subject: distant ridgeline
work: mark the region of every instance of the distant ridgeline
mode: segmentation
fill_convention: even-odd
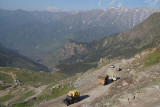
[[[87,69],[76,71],[79,72],[84,72],[88,69],[94,67],[96,63],[99,59],[104,57],[109,58],[116,58],[131,57],[136,53],[144,49],[155,46],[159,44],[159,13],[152,14],[147,20],[146,18],[151,14],[159,10],[144,8],[130,8],[120,7],[118,8],[114,8],[102,10],[95,10],[72,12],[59,12],[37,11],[31,11],[18,10],[12,11],[4,10],[0,9],[0,41],[5,48],[0,47],[3,53],[1,51],[1,66],[10,66],[33,69],[37,71],[47,70],[47,68],[25,57],[26,56],[44,64],[52,70],[58,64],[57,69],[61,69],[62,66],[59,64],[65,64],[64,68],[71,68],[69,64],[74,64],[78,67],[77,63]],[[12,49],[18,51],[22,56],[6,48]],[[97,41],[89,43],[84,43],[95,40]],[[69,39],[71,39],[67,43],[65,42]],[[69,69],[67,72],[71,72]]]
[[[16,50],[23,55],[39,61],[39,62],[43,62],[43,60],[46,56],[59,49],[63,47],[64,44],[69,38],[78,42],[88,42],[99,39],[112,34],[122,32],[130,29],[144,20],[151,14],[157,11],[160,11],[160,9],[136,8],[116,7],[102,10],[98,9],[79,11],[69,11],[65,12],[65,11],[54,12],[46,11],[33,11],[17,10],[13,11],[5,10],[0,9],[0,37],[0,41],[4,47]]]
[[[55,61],[56,61],[60,64],[65,64],[67,63],[69,67],[69,64],[79,63],[83,63],[88,64],[90,63],[99,61],[99,59],[105,57],[110,59],[111,58],[127,58],[131,57],[136,54],[136,53],[148,48],[151,48],[160,45],[160,29],[159,31],[160,25],[160,13],[154,13],[148,18],[144,21],[136,26],[132,29],[121,33],[111,35],[97,41],[96,42],[88,43],[74,42],[76,41],[68,40],[68,41],[64,47],[60,50],[54,53],[49,56],[48,57],[46,61],[46,66],[48,62],[47,61],[51,62],[50,63],[49,67],[53,67]],[[59,68],[60,70],[60,65],[58,65]]]
[[[14,51],[8,49],[4,47],[0,44],[0,66],[5,67],[14,67],[23,68],[35,71],[48,71],[48,69],[43,65],[37,63],[23,56],[18,54],[19,53],[13,52]]]

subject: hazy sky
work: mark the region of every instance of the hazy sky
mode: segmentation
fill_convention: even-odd
[[[75,10],[80,10],[97,9],[101,9],[115,7],[121,7],[121,6],[133,8],[134,7],[141,7],[156,8],[160,8],[160,0],[0,0],[0,9],[16,10],[16,9],[33,10],[44,10],[48,8],[56,8],[60,9]]]

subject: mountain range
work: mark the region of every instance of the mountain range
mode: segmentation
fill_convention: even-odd
[[[68,41],[64,46],[63,48],[48,57],[48,59],[46,62],[46,66],[48,62],[49,67],[53,67],[55,64],[55,62],[59,62],[60,65],[63,64],[69,65],[75,63],[83,63],[87,64],[89,63],[98,62],[100,58],[115,59],[119,58],[117,59],[128,58],[134,56],[137,52],[141,52],[142,50],[158,46],[160,46],[160,29],[159,31],[160,25],[160,13],[155,13],[148,17],[145,21],[144,21],[136,26],[132,29],[127,31],[111,35],[103,38],[94,42],[89,43],[81,42],[77,42],[72,40],[68,40]]]
[[[151,14],[155,12],[159,11],[159,9],[137,8],[115,7],[117,8],[113,8],[101,10],[96,9],[94,10],[78,11],[72,12],[74,11],[33,11],[17,10],[13,11],[5,10],[0,9],[0,42],[7,48],[16,50],[18,52],[23,55],[31,58],[39,62],[43,62],[43,59],[48,55],[53,53],[54,51],[59,49],[64,46],[65,43],[69,38],[78,42],[88,42],[96,40],[112,34],[117,33],[128,30],[132,28],[136,25],[144,20]]]

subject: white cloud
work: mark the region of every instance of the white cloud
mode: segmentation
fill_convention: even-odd
[[[153,0],[146,0],[143,2],[148,3],[152,1]]]
[[[155,7],[160,1],[160,0],[145,0],[144,2],[148,4],[152,7]]]
[[[155,7],[160,1],[160,0],[155,0],[149,4],[152,5],[150,6]]]
[[[112,0],[109,4],[110,7],[114,7],[112,6],[118,1],[116,0]]]
[[[122,1],[124,0],[113,0],[108,4],[110,7],[114,7],[114,6],[116,3],[117,7],[122,7]]]

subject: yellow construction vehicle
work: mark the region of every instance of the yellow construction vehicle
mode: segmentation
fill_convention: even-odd
[[[106,85],[108,81],[109,77],[109,75],[105,74],[100,74],[98,77],[98,83],[101,83],[102,85]]]
[[[74,91],[69,91],[69,94],[68,92],[67,97],[63,100],[63,104],[64,103],[68,106],[71,104],[78,102],[80,99],[80,92],[77,90],[72,90]]]

